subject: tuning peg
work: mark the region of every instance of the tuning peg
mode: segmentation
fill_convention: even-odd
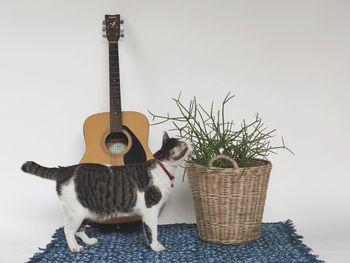
[[[124,24],[124,20],[120,20],[120,24]]]
[[[105,38],[108,36],[105,34],[102,35],[104,39]]]
[[[104,33],[106,31],[106,27],[103,27],[102,30]]]
[[[124,27],[120,27],[120,32],[124,32]]]
[[[102,23],[104,25],[106,25],[106,21],[104,19]]]
[[[122,34],[121,33],[120,38],[124,38],[124,34]]]

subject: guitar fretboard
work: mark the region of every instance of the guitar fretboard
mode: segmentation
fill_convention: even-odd
[[[122,119],[121,104],[120,81],[119,63],[118,42],[114,43],[109,43],[109,69],[110,91],[110,132],[122,132]]]

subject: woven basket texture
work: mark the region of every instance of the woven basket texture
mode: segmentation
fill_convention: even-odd
[[[205,241],[223,244],[240,244],[254,241],[259,238],[269,178],[270,173],[272,166],[269,161],[259,159],[255,159],[249,167],[243,168],[239,168],[233,160],[235,168],[217,168],[211,166],[207,167],[194,164],[187,164],[186,168],[190,187],[194,201],[198,231],[199,237]],[[223,156],[217,156],[211,161],[210,165],[217,159],[230,159],[229,157]]]

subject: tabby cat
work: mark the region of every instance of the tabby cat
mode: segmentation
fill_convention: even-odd
[[[98,239],[88,237],[84,231],[88,219],[96,221],[106,220],[116,216],[141,215],[146,241],[153,251],[161,251],[165,249],[157,240],[157,225],[159,210],[167,199],[172,186],[172,175],[177,167],[183,164],[191,151],[190,144],[175,138],[170,138],[165,131],[161,149],[154,154],[155,159],[146,162],[121,166],[113,166],[98,164],[79,164],[71,166],[54,168],[47,168],[30,161],[23,164],[22,168],[24,172],[33,174],[43,178],[55,180],[57,193],[62,204],[65,217],[64,231],[69,249],[73,252],[79,252],[84,248],[76,242],[75,236],[79,237],[85,244],[91,245],[96,243]]]

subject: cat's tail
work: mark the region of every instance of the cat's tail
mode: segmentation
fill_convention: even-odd
[[[59,168],[50,168],[44,167],[32,161],[28,161],[24,163],[21,168],[24,172],[36,175],[42,178],[53,180],[57,180],[56,179],[58,175]]]

